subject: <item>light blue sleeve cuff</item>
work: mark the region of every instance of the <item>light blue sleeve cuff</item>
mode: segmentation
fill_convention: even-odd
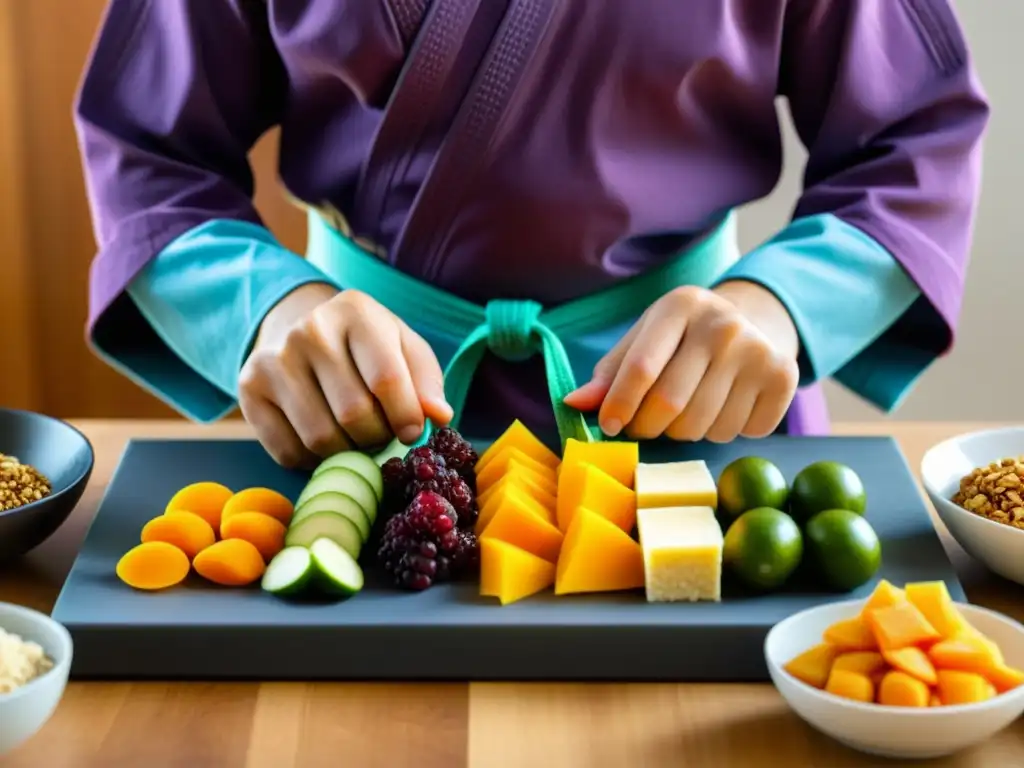
[[[230,413],[235,407],[239,373],[266,313],[286,295],[302,285],[317,282],[333,283],[321,270],[279,244],[267,229],[250,223],[230,220],[214,220],[185,233],[162,251],[131,283],[127,292],[164,347],[108,362],[185,416],[200,422],[214,421]]]
[[[717,281],[742,280],[758,283],[775,294],[789,311],[800,337],[801,385],[832,377],[884,411],[895,409],[935,357],[931,343],[909,348],[904,333],[898,343],[886,333],[911,309],[922,293],[890,252],[864,232],[829,213],[798,219],[767,243],[746,255]]]

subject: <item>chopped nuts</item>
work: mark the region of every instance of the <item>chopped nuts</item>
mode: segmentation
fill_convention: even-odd
[[[32,466],[20,463],[17,458],[0,453],[0,511],[7,511],[40,500],[51,493],[51,486],[49,481],[45,476]]]
[[[1015,459],[1008,458],[974,470],[960,481],[959,491],[953,497],[952,501],[966,510],[991,520],[1024,530],[1024,456]]]

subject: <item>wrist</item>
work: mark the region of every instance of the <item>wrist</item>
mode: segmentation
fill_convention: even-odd
[[[795,324],[787,308],[772,291],[757,283],[745,280],[728,280],[715,287],[712,291],[735,306],[737,310],[767,336],[778,351],[788,357],[796,360],[800,347],[800,338]]]

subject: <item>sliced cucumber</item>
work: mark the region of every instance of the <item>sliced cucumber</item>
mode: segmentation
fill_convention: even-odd
[[[350,519],[358,527],[363,543],[369,538],[372,522],[360,504],[345,493],[327,491],[307,499],[296,510],[290,523],[291,528],[310,515],[325,511],[339,514]]]
[[[261,586],[263,590],[276,595],[292,595],[302,591],[310,581],[316,571],[310,550],[301,546],[288,546],[281,550],[269,563],[262,579]]]
[[[310,499],[323,493],[330,492],[341,493],[353,499],[363,510],[371,523],[376,520],[377,508],[378,504],[376,495],[370,483],[352,469],[338,467],[326,470],[311,479],[301,493],[295,505],[297,509]]]
[[[326,594],[350,596],[360,591],[364,585],[364,573],[353,556],[333,540],[328,538],[320,538],[311,543],[310,552],[316,574],[316,586]]]
[[[345,451],[326,458],[315,470],[312,476],[315,478],[325,471],[336,468],[348,469],[354,471],[366,480],[372,488],[379,503],[383,497],[383,478],[381,469],[371,457],[358,451]]]
[[[398,438],[394,438],[381,452],[373,456],[373,461],[379,466],[383,466],[390,458],[404,458],[409,451],[410,447],[401,442]]]
[[[363,542],[358,528],[349,518],[329,511],[322,511],[307,516],[288,529],[285,539],[286,546],[310,547],[320,537],[331,539],[354,558],[358,558]]]

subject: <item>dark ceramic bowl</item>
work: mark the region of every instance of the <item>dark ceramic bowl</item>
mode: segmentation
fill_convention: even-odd
[[[80,432],[63,421],[31,412],[0,408],[0,453],[16,457],[23,463],[34,466],[50,480],[52,491],[50,495],[38,501],[10,510],[0,512],[0,563],[20,556],[40,545],[62,525],[81,498],[94,466],[94,452],[87,438]]]

